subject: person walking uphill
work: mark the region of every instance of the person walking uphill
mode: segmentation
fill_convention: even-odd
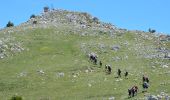
[[[109,64],[108,69],[108,74],[111,74],[112,70],[111,66]]]
[[[142,84],[143,90],[142,92],[147,92],[148,87],[149,89],[149,84],[146,82],[145,82]]]
[[[121,70],[119,68],[118,70],[117,74],[118,72],[118,77],[121,77]]]
[[[124,74],[126,79],[127,79],[128,74],[128,70],[127,72],[126,70]]]
[[[143,92],[147,92],[147,90],[149,87],[149,78],[146,76],[144,74],[142,79],[143,81],[142,88],[143,86]]]
[[[128,89],[128,94],[129,98],[131,97],[135,97],[133,96],[137,95],[138,91],[138,88],[135,84],[134,86]]]
[[[101,68],[102,66],[102,62],[100,60],[99,64]]]
[[[105,70],[107,74],[111,74],[112,70],[111,66],[109,65],[105,65]]]
[[[147,76],[143,75],[143,84],[145,82],[149,83],[149,78]]]

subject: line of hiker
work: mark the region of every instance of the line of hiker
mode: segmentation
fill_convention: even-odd
[[[149,78],[145,75],[143,75],[142,80],[142,86],[143,88],[142,93],[147,92],[147,90],[149,87]],[[128,94],[129,98],[136,96],[139,90],[138,86],[136,85],[132,86],[132,87],[128,89]],[[96,66],[97,64],[97,55],[93,54],[90,54],[89,57],[90,57],[90,61],[94,63]],[[106,74],[111,74],[112,73],[112,69],[111,65],[106,64],[105,66],[105,70]],[[117,73],[117,77],[114,78],[121,78],[122,77],[122,73],[121,69],[118,68]],[[125,70],[124,75],[125,79],[128,79],[128,74],[129,74],[127,70]],[[99,61],[99,63],[100,69],[103,65],[102,61]]]
[[[111,74],[112,70],[111,66],[109,65],[105,65],[105,70],[106,74]],[[121,76],[122,71],[119,69],[117,71],[117,77],[114,78],[121,78],[122,74]],[[129,78],[127,78],[129,73],[127,72],[129,71],[125,70],[124,76],[127,80]]]
[[[93,53],[89,54],[89,59],[92,63],[93,61],[93,64],[97,65],[97,60],[98,62],[97,57],[97,55]],[[105,65],[105,70],[106,74],[111,74],[112,72],[112,70],[111,65]],[[118,75],[117,78],[121,77],[121,71],[119,68],[117,74]],[[127,69],[124,74],[124,75],[127,80],[128,73]],[[99,67],[101,68],[103,64],[102,61],[99,61]]]

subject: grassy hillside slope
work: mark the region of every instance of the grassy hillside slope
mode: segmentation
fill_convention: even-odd
[[[134,32],[119,33],[115,33],[114,36],[110,36],[107,32],[103,33],[99,31],[96,31],[97,34],[93,35],[91,34],[95,31],[89,29],[87,35],[82,35],[76,31],[77,32],[73,32],[71,27],[61,26],[63,27],[36,28],[32,29],[28,29],[20,31],[14,31],[9,35],[15,39],[15,41],[19,42],[24,49],[22,52],[15,53],[9,52],[11,56],[9,56],[3,59],[0,59],[0,96],[1,100],[8,100],[14,95],[18,95],[23,97],[23,100],[102,100],[106,100],[114,96],[116,100],[124,100],[128,99],[127,89],[134,85],[139,85],[139,94],[132,99],[144,99],[145,95],[152,94],[156,95],[161,93],[160,92],[170,93],[170,67],[162,67],[165,66],[169,66],[170,64],[169,60],[152,56],[158,53],[154,50],[160,46],[155,43],[159,40],[150,33],[140,33],[138,34]],[[142,75],[145,74],[150,78],[150,86],[147,93],[142,93]],[[87,55],[92,52],[96,53],[98,56],[98,61],[103,61],[103,66],[95,65],[90,62]],[[104,65],[106,64],[110,64],[112,68],[112,72],[109,76],[105,72]],[[117,75],[117,70],[119,67],[122,71],[122,78],[115,78]],[[129,73],[128,79],[124,78],[123,74],[126,69]],[[112,50],[113,45],[121,47],[117,50]],[[2,32],[0,32],[1,37],[4,37],[9,34],[5,34]],[[167,48],[169,48],[169,43],[167,43]]]

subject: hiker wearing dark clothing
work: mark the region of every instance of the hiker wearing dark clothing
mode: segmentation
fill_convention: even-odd
[[[149,83],[149,80],[147,76],[146,78],[146,82]]]
[[[149,78],[146,76],[144,74],[142,80],[143,78],[143,85],[142,83],[143,91],[141,92],[146,92],[149,87]]]
[[[94,59],[94,64],[97,64],[97,58]]]
[[[132,89],[134,92],[132,93],[134,97],[135,93],[137,96],[138,88],[137,86],[133,86]]]
[[[148,83],[146,82],[143,83],[143,88],[146,89],[148,88]]]
[[[105,72],[109,71],[108,70],[108,65],[105,65]]]
[[[143,82],[145,82],[145,78],[144,74],[142,78]]]
[[[134,97],[136,94],[137,96],[138,88],[137,86],[133,86],[132,88],[128,89],[128,93],[129,97]]]
[[[128,89],[128,93],[129,97],[131,97],[132,91],[131,89]]]
[[[93,54],[89,54],[89,57],[90,61],[94,63],[95,64],[97,64],[97,55]]]
[[[108,67],[108,74],[112,74],[111,73],[112,70],[110,64]]]
[[[146,92],[149,87],[149,84],[146,82],[145,81],[142,85],[144,90],[142,91],[145,92]]]
[[[134,97],[135,93],[135,91],[136,90],[132,89],[132,97]]]
[[[99,64],[101,68],[102,66],[102,62],[100,60]]]
[[[111,74],[112,69],[110,65],[105,65],[105,70],[107,74]]]
[[[149,83],[149,78],[148,77],[143,75],[143,84],[145,82]]]
[[[127,70],[125,73],[125,78],[127,78],[128,74]]]
[[[121,77],[121,71],[122,70],[118,69],[118,77]]]

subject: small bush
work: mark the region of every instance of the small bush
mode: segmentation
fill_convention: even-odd
[[[15,25],[10,21],[9,21],[6,26],[7,27],[13,27]]]
[[[13,96],[10,100],[22,100],[22,97],[20,96],[15,96],[17,95]]]
[[[29,19],[37,17],[33,14],[29,17],[31,18]]]
[[[99,19],[96,17],[94,17],[93,20],[95,22],[99,22]]]
[[[156,30],[149,28],[148,32],[149,31],[151,33],[155,33],[156,31]]]

